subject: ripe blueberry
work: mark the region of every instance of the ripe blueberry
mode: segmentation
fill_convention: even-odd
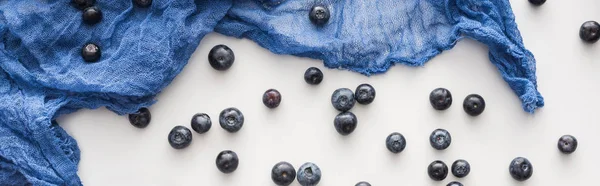
[[[529,0],[530,3],[534,5],[538,5],[538,6],[543,4],[547,1],[545,0]]]
[[[405,149],[406,145],[406,141],[403,135],[397,132],[393,132],[395,133],[391,133],[386,139],[386,146],[389,151],[393,153],[399,153],[403,151]]]
[[[528,179],[532,176],[533,172],[533,167],[529,160],[525,158],[521,157],[516,157],[518,158],[513,159],[509,167],[509,172],[514,179],[518,181],[524,181]]]
[[[264,93],[262,98],[263,104],[269,108],[275,108],[279,106],[281,101],[282,97],[279,91],[275,89],[269,89]]]
[[[204,133],[209,131],[212,125],[212,123],[211,119],[207,114],[203,113],[198,113],[193,116],[191,120],[191,126],[193,130],[200,134]]]
[[[369,84],[362,84],[358,86],[355,91],[355,98],[358,103],[363,104],[369,104],[373,102],[375,98],[376,94],[376,92],[374,88]]]
[[[465,160],[459,159],[454,162],[451,167],[452,174],[458,178],[462,178],[467,176],[470,172],[470,164]]]
[[[365,181],[362,181],[358,183],[354,186],[371,186],[371,184]]]
[[[315,164],[310,162],[303,164],[299,169],[297,173],[297,179],[301,186],[313,186],[317,185],[320,181],[321,177],[321,171],[319,167]]]
[[[463,184],[462,183],[455,181],[453,181],[449,183],[448,182],[447,186],[463,186]]]
[[[279,162],[272,168],[271,177],[274,183],[279,186],[287,186],[291,184],[295,179],[296,177],[296,171],[294,168],[290,163],[286,162]]]
[[[313,6],[309,14],[309,18],[313,24],[318,25],[316,26],[321,26],[327,23],[330,17],[330,12],[328,8],[324,6],[318,5],[314,6]]]
[[[210,51],[208,57],[209,62],[212,67],[217,70],[222,71],[229,69],[233,64],[235,60],[235,56],[233,52],[228,46],[224,45],[215,45]]]
[[[311,67],[306,70],[304,75],[304,79],[308,84],[315,85],[320,84],[322,81],[324,76],[322,72],[319,68],[313,67]]]
[[[435,129],[431,134],[429,139],[432,147],[438,150],[443,150],[449,147],[451,143],[451,136],[449,132],[447,130],[443,129]]]
[[[466,97],[463,103],[463,108],[465,112],[469,115],[473,116],[477,116],[481,114],[484,110],[486,105],[484,99],[479,95],[475,94],[471,94]]]
[[[437,160],[433,162],[428,166],[428,174],[431,179],[436,181],[440,181],[444,180],[447,176],[448,172],[448,168],[445,163],[439,160]]]
[[[352,112],[346,111],[348,112],[343,112],[337,115],[334,120],[334,126],[337,132],[342,135],[348,135],[354,131],[356,129],[357,125],[357,118]]]
[[[342,88],[335,90],[331,98],[331,102],[334,108],[340,111],[347,111],[351,109],[354,105],[356,101],[354,98],[354,94],[350,89],[346,88]]]
[[[578,142],[576,138],[574,136],[570,135],[565,135],[561,137],[558,142],[558,148],[562,153],[569,154],[573,153],[577,148],[578,144]]]
[[[191,131],[187,128],[183,126],[175,126],[171,131],[168,136],[168,140],[170,145],[174,148],[177,149],[182,149],[188,147],[192,141],[192,135]]]
[[[151,120],[151,115],[150,111],[146,108],[142,108],[138,110],[138,112],[131,114],[128,115],[129,120],[132,125],[138,128],[144,128],[148,126]]]
[[[216,159],[216,165],[219,170],[223,173],[227,173],[226,174],[234,172],[237,168],[239,163],[239,161],[238,157],[236,153],[230,150],[226,150],[219,153]]]
[[[222,128],[231,133],[235,133],[241,129],[244,123],[244,116],[241,111],[240,111],[236,108],[231,107],[231,108],[224,109],[220,114],[219,121]]]
[[[593,43],[597,42],[600,38],[600,25],[598,22],[594,21],[587,21],[582,24],[580,28],[579,35],[582,40],[588,43]]]
[[[445,110],[449,108],[451,106],[452,102],[452,96],[449,90],[448,90],[444,88],[438,88],[436,89],[435,89],[430,93],[429,98],[431,104],[434,109],[439,110]]]

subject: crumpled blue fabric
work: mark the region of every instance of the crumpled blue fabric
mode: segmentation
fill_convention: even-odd
[[[544,105],[544,101],[537,88],[535,61],[533,54],[525,48],[519,32],[508,0],[384,0],[370,1],[336,0],[305,1],[295,0],[234,0],[233,6],[224,19],[220,21],[215,30],[220,33],[241,38],[248,38],[277,54],[289,54],[311,58],[322,59],[327,67],[348,69],[368,75],[385,72],[393,65],[398,63],[411,66],[421,66],[430,59],[445,50],[450,50],[462,37],[470,37],[489,46],[489,57],[492,63],[496,65],[504,79],[519,97],[525,111],[533,113],[535,109]],[[325,26],[315,26],[308,18],[308,13],[315,4],[327,7],[331,12],[331,17]]]
[[[95,25],[87,25],[82,22],[81,11],[71,6],[70,0],[5,0],[0,2],[0,185],[82,185],[81,181],[77,175],[77,166],[80,156],[80,152],[74,139],[67,134],[58,124],[52,122],[57,116],[75,111],[81,108],[96,108],[104,106],[119,114],[131,113],[154,102],[154,98],[183,68],[205,34],[210,33],[231,6],[231,1],[193,0],[154,0],[150,8],[141,8],[133,5],[131,0],[96,1],[96,5],[103,11],[103,20]],[[96,63],[85,63],[81,56],[81,47],[88,42],[96,43],[102,49],[102,58]]]
[[[460,38],[469,37],[485,43],[490,48],[490,59],[498,68],[504,78],[523,102],[523,108],[530,112],[543,105],[543,99],[537,90],[534,56],[525,48],[516,26],[508,0],[379,0],[375,1],[333,0],[312,1],[294,0],[153,0],[151,8],[141,8],[133,5],[131,0],[97,0],[96,5],[103,11],[104,19],[96,25],[87,25],[81,22],[81,11],[68,4],[71,0],[45,0],[41,1],[5,0],[0,2],[0,185],[83,185],[77,174],[80,152],[75,141],[53,120],[60,115],[70,113],[82,108],[106,107],[118,114],[128,114],[155,103],[154,97],[180,72],[204,35],[214,30],[232,36],[249,38],[275,53],[296,55],[324,60],[327,67],[348,69],[368,75],[385,72],[391,65],[398,63],[418,67],[444,50],[451,49]],[[308,11],[315,4],[326,5],[333,13],[328,25],[316,27],[308,19]],[[85,63],[80,55],[81,47],[88,42],[97,43],[102,50],[102,57],[98,63]]]

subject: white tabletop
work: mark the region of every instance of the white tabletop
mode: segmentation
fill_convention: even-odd
[[[126,116],[119,116],[105,109],[85,110],[59,118],[59,122],[77,141],[81,149],[80,176],[85,185],[218,185],[227,186],[254,185],[259,186],[274,185],[270,177],[271,167],[279,161],[288,161],[297,168],[304,162],[314,162],[321,168],[323,175],[319,185],[330,186],[353,185],[363,179],[376,186],[399,185],[444,185],[457,179],[465,185],[509,186],[516,185],[594,185],[597,181],[600,151],[596,136],[600,130],[600,95],[600,43],[593,45],[584,44],[578,37],[579,26],[586,20],[600,20],[600,0],[549,0],[543,7],[535,8],[525,0],[513,0],[512,4],[525,44],[537,58],[539,89],[545,98],[546,106],[532,115],[522,111],[520,101],[501,77],[495,66],[489,61],[487,46],[469,39],[458,42],[456,47],[434,58],[423,67],[394,66],[386,74],[368,77],[349,71],[324,68],[321,61],[290,56],[275,55],[250,41],[226,37],[218,34],[209,34],[202,42],[181,74],[157,97],[158,103],[151,107],[152,122],[146,129],[139,129],[130,125]],[[345,137],[338,134],[333,126],[333,119],[338,112],[331,106],[330,96],[335,89],[343,87],[354,89],[361,83],[370,83],[377,89],[377,97],[370,106],[357,105],[351,110],[357,115],[359,123],[354,133]],[[194,132],[192,145],[183,150],[174,150],[167,141],[167,134],[176,125],[190,126],[192,114],[206,112],[212,117],[213,125],[209,132],[201,135]],[[429,162],[440,159],[450,165],[458,158],[469,160],[472,170],[466,178],[458,179],[451,175],[442,182],[431,181],[426,172]],[[207,62],[207,53],[215,44],[226,44],[234,50],[236,57],[234,66],[224,73],[213,70]],[[239,133],[229,134],[218,125],[218,115],[221,110],[232,106],[240,109],[245,116],[245,124]],[[527,157],[534,165],[533,178],[521,183],[513,180],[508,173],[508,164],[517,156]],[[454,103],[447,111],[438,112],[431,108],[428,99],[429,92],[438,87],[446,87],[452,92]],[[215,164],[217,153],[229,148],[239,154],[240,166],[234,173],[226,175],[219,172]],[[485,112],[478,117],[470,117],[462,110],[462,99],[472,92],[483,96],[487,104]],[[445,128],[452,134],[452,144],[446,151],[436,151],[430,146],[428,140],[429,135],[435,128]],[[392,154],[385,148],[385,138],[392,132],[401,132],[407,139],[407,148],[401,154]],[[573,155],[562,155],[557,148],[557,139],[564,134],[572,134],[579,139],[579,147]],[[261,103],[262,93],[269,88],[276,88],[283,94],[283,101],[277,109],[269,110]],[[303,81],[303,73],[310,66],[320,67],[326,76],[319,86],[310,86]]]

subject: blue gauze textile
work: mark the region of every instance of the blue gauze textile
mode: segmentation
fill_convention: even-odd
[[[249,38],[275,53],[303,56],[324,60],[327,67],[348,69],[369,75],[386,71],[392,64],[399,63],[418,67],[442,51],[450,49],[464,36],[473,38],[489,46],[491,60],[499,69],[502,75],[523,102],[524,110],[531,112],[543,105],[543,100],[536,88],[535,61],[532,54],[524,48],[508,0],[389,0],[367,1],[241,0],[233,2],[222,0],[155,0],[150,8],[140,8],[132,5],[131,0],[97,1],[97,5],[102,9],[104,17],[100,23],[91,26],[81,23],[81,11],[69,5],[69,0],[48,0],[40,1],[0,0],[0,185],[81,185],[77,172],[80,151],[75,141],[58,124],[51,121],[59,115],[73,112],[81,108],[96,108],[105,106],[119,114],[131,113],[154,102],[154,98],[181,70],[204,35],[216,28],[218,32],[232,36]],[[315,3],[326,5],[333,13],[327,25],[318,28],[308,21],[308,12]],[[100,62],[90,64],[83,62],[80,55],[81,47],[88,42],[97,43],[103,51]]]
[[[70,5],[70,0],[0,0],[0,185],[82,185],[77,173],[77,167],[80,156],[76,142],[59,126],[51,121],[59,115],[73,112],[81,108],[96,108],[105,106],[119,114],[132,113],[153,103],[153,97],[173,79],[182,69],[196,48],[203,36],[211,31],[231,6],[231,1],[193,0],[154,0],[150,8],[140,8],[133,5],[131,0],[117,0],[113,1],[97,0],[96,4],[103,12],[104,19],[96,25],[87,25],[82,22],[81,11]],[[96,63],[85,63],[81,56],[81,47],[89,41],[98,44],[102,51],[102,58]]]
[[[231,36],[248,38],[277,54],[288,54],[324,60],[326,67],[348,69],[368,75],[387,71],[394,64],[399,63],[411,66],[420,66],[436,55],[453,47],[459,39],[466,36],[486,44],[489,48],[490,61],[497,66],[504,79],[521,99],[524,111],[531,112],[544,105],[543,98],[537,90],[534,55],[524,47],[508,0],[388,0],[366,1],[342,0],[304,1],[298,0],[260,0],[256,1],[234,0],[233,6],[224,19],[220,21],[215,31]],[[308,13],[313,5],[325,5],[331,12],[331,17],[326,25],[319,27],[312,24],[308,18]]]

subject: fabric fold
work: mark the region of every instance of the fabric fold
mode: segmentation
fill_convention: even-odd
[[[53,120],[60,115],[70,113],[82,108],[93,108],[105,107],[119,114],[132,113],[155,102],[154,97],[183,69],[202,38],[214,28],[218,21],[222,19],[231,5],[231,1],[191,0],[170,1],[166,0],[154,0],[151,7],[145,8],[135,6],[131,1],[96,1],[95,5],[102,10],[103,18],[97,25],[87,25],[82,22],[81,11],[71,6],[69,0],[29,1],[10,0],[0,3],[0,185],[82,185],[81,181],[77,175],[77,165],[79,161],[80,151],[75,140],[70,136]],[[83,45],[90,42],[98,45],[102,51],[102,56],[97,63],[85,63],[80,55]]]
[[[408,0],[404,1],[386,0],[356,2],[339,0],[327,0],[310,2],[289,0],[257,0],[253,1],[235,0],[231,9],[214,30],[225,35],[241,38],[248,38],[277,54],[287,54],[324,60],[326,67],[347,69],[368,75],[386,72],[393,64],[402,64],[410,66],[420,66],[443,51],[451,49],[460,38],[469,37],[488,45],[490,51],[490,61],[497,66],[504,79],[521,100],[525,111],[533,113],[535,109],[544,105],[543,99],[537,88],[534,57],[524,46],[520,35],[508,0]],[[325,26],[316,26],[309,21],[308,14],[313,5],[323,5],[331,11],[331,17]]]

